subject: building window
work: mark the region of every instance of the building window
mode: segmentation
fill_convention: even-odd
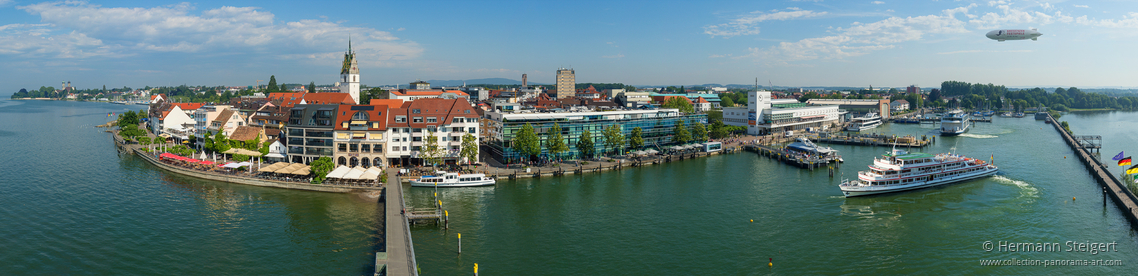
[[[463,119],[461,118],[453,118],[452,121],[452,123],[462,123],[463,121]]]
[[[412,137],[412,142],[420,142],[422,141],[422,137]]]
[[[360,145],[360,152],[365,153],[370,153],[371,151],[371,145],[367,144],[364,144]]]
[[[361,121],[365,121],[369,120],[369,117],[366,112],[357,112],[352,116],[352,120]]]
[[[347,150],[347,145],[342,143],[338,144],[338,151],[341,152],[346,152]]]
[[[395,119],[395,121],[399,123],[403,123],[407,122],[407,117],[405,116],[396,116]]]
[[[412,112],[414,114],[420,114],[421,112],[421,110],[419,109],[413,109]]]
[[[436,117],[427,117],[427,121],[425,122],[430,123],[437,123],[437,121]]]
[[[392,146],[391,149],[393,151],[399,151],[399,148],[401,147],[397,146]]]
[[[419,146],[413,146],[412,149],[412,151],[420,151],[421,149],[421,147]]]
[[[413,117],[413,123],[421,123],[423,122],[423,118],[421,117]]]
[[[403,146],[402,149],[403,151],[407,151],[407,149],[408,151],[407,146]]]

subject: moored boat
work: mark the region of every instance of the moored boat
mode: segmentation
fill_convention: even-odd
[[[906,191],[960,182],[994,175],[999,170],[995,165],[985,161],[954,154],[944,153],[935,155],[924,153],[910,153],[896,149],[875,159],[868,171],[859,171],[856,180],[844,180],[839,186],[846,197],[852,197]]]
[[[870,112],[861,117],[857,117],[852,119],[850,124],[846,128],[847,131],[859,131],[866,130],[878,127],[882,124],[881,117],[876,113]]]
[[[497,182],[494,178],[485,176],[484,174],[463,174],[441,171],[437,171],[435,175],[427,175],[410,181],[412,187],[461,187],[484,186],[493,185]]]

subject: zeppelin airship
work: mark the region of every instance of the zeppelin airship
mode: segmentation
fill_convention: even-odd
[[[1037,40],[1038,37],[1043,35],[1036,30],[1038,29],[1034,29],[1028,30],[1014,29],[998,30],[994,30],[987,33],[986,35],[988,38],[1002,42],[1006,40],[1024,40],[1026,39]]]

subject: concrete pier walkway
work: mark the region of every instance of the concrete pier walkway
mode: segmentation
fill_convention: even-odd
[[[389,180],[385,187],[383,199],[385,208],[385,234],[386,252],[380,252],[376,254],[376,275],[418,275],[416,260],[407,217],[405,215],[406,205],[403,195],[403,184],[398,178],[396,169],[389,169],[386,171]]]

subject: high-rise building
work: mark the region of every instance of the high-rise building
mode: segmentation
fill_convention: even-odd
[[[351,48],[351,43],[349,39],[349,47],[345,55],[341,71],[340,90],[341,93],[346,93],[350,94],[354,102],[359,103],[360,84],[359,81],[359,72],[354,52]]]
[[[561,68],[557,70],[556,79],[556,98],[566,98],[570,97],[575,96],[575,70],[571,69]]]
[[[527,79],[527,74],[522,74],[522,86],[523,88],[528,86]]]

